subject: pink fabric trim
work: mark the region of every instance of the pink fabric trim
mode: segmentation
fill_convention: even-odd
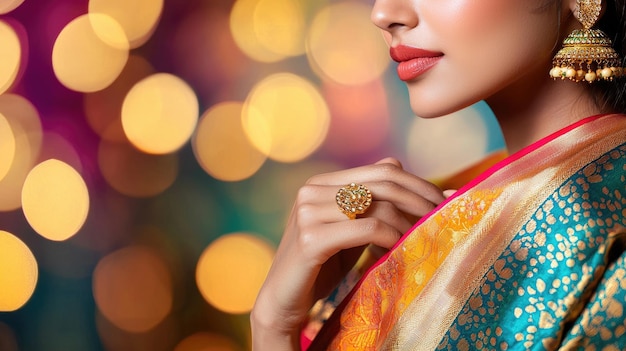
[[[528,146],[500,161],[461,188],[463,192],[473,187],[494,173],[506,166],[535,151],[549,142],[583,125],[600,118],[606,116],[606,113],[585,118],[558,131],[551,134]],[[451,198],[456,197],[454,194]]]
[[[301,333],[300,336],[300,345],[302,350],[307,350],[311,344],[312,342],[312,340],[305,336],[304,333]]]

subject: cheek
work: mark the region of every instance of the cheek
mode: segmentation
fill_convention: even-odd
[[[539,0],[440,0],[421,2],[422,23],[425,27],[424,32],[430,44],[444,52],[445,58],[432,72],[429,78],[409,85],[412,108],[417,115],[424,117],[434,117],[447,114],[486,98],[527,74],[541,74],[547,76],[547,69],[541,66],[551,59],[550,49],[555,42],[547,34],[553,29],[551,13],[536,13],[531,9]],[[534,64],[537,69],[530,68]]]
[[[444,0],[439,2],[432,2],[433,6],[428,6],[424,10],[424,18],[428,17],[433,19],[431,22],[435,32],[444,33],[445,37],[440,39],[446,41],[463,39],[464,42],[473,41],[472,38],[483,38],[487,35],[492,35],[514,25],[519,20],[522,6],[518,6],[517,3],[529,0]]]
[[[473,69],[491,67],[491,69],[509,65],[516,67],[521,64],[542,60],[543,56],[550,55],[556,38],[549,35],[556,27],[556,12],[548,11],[538,11],[540,1],[532,0],[442,0],[438,3],[434,1],[423,15],[433,19],[431,23],[433,33],[437,33],[438,40],[446,54],[450,54],[449,58],[468,69]]]

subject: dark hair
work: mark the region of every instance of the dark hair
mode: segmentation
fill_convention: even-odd
[[[614,49],[623,57],[622,66],[626,66],[626,0],[607,0],[607,5],[606,10],[598,22],[596,27],[603,31],[612,39]],[[598,81],[590,84],[590,88],[593,94],[596,98],[596,102],[601,109],[607,112],[611,112],[626,113],[626,77],[624,76],[613,81]]]

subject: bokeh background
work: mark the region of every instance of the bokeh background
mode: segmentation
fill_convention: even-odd
[[[249,312],[272,259],[298,187],[314,174],[370,163],[390,155],[399,158],[408,170],[447,187],[444,181],[461,172],[467,177],[481,168],[462,172],[482,159],[502,155],[503,141],[493,117],[484,102],[437,120],[419,119],[410,112],[406,90],[397,77],[381,34],[368,20],[372,1],[343,0],[0,0],[0,351],[117,350],[233,351],[250,349]]]

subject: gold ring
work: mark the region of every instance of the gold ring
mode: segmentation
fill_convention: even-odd
[[[340,188],[336,195],[336,202],[341,211],[350,219],[355,219],[357,215],[365,213],[372,203],[372,195],[370,191],[366,186],[359,184],[351,183],[350,185]]]

